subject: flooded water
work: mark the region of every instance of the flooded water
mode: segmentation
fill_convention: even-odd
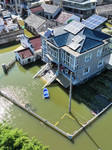
[[[71,134],[80,128],[82,123],[83,124],[89,120],[93,117],[91,110],[86,106],[82,103],[79,103],[72,99],[72,115],[68,114],[69,103],[69,99],[68,92],[57,83],[57,82],[48,87],[50,95],[50,99],[47,100],[43,99],[42,89],[44,82],[40,78],[32,79],[32,78],[37,72],[43,64],[41,62],[37,62],[26,67],[23,67],[17,62],[13,68],[9,71],[7,75],[3,74],[2,67],[0,67],[0,88],[2,90],[9,96],[20,102],[23,106],[24,104],[37,114],[41,116],[53,124],[60,128],[66,132]],[[31,137],[35,136],[39,140],[45,145],[49,145],[51,150],[63,150],[61,149],[68,150],[99,150],[97,149],[106,150],[112,150],[112,141],[111,143],[112,135],[111,125],[112,121],[112,109],[110,109],[103,115],[98,119],[89,127],[74,139],[72,142],[67,139],[52,129],[48,127],[41,122],[14,105],[4,98],[0,96],[0,122],[5,120],[15,128],[23,129],[24,132],[28,132],[29,136]],[[4,63],[6,64],[14,58],[14,54],[13,50],[20,45],[17,45],[10,48],[0,50],[0,66]],[[74,118],[75,118],[81,123],[79,125]]]

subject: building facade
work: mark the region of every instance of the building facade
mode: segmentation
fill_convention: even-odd
[[[80,15],[83,19],[84,17],[84,19],[89,17],[93,14],[95,13],[96,3],[98,1],[94,0],[81,0],[77,1],[77,0],[72,1],[68,0],[62,0],[62,5],[65,10],[74,12],[75,14]]]
[[[58,28],[58,35],[54,29],[50,36],[48,33],[49,33],[47,30],[46,34],[41,33],[42,45],[42,56],[44,61],[52,64],[52,62],[56,64],[57,65],[58,73],[61,74],[69,80],[70,80],[70,74],[72,71],[72,81],[73,85],[79,84],[90,78],[95,75],[99,74],[100,73],[106,68],[107,64],[107,55],[111,55],[112,47],[112,41],[110,40],[110,36],[105,34],[98,31],[94,31],[87,28],[83,25],[74,21],[66,26],[63,27],[63,30]],[[60,34],[59,32],[60,29]]]

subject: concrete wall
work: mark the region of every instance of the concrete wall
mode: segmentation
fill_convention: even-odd
[[[16,31],[11,31],[7,33],[8,32],[4,32],[0,34],[0,45],[11,42],[16,41],[18,39],[20,39],[16,36],[23,34],[24,34],[24,30],[22,29],[20,29]]]
[[[75,72],[77,72],[76,75],[77,73],[76,79],[77,77],[78,82],[82,82],[84,80],[89,78],[93,75],[101,71],[105,66],[104,67],[104,63],[103,61],[103,65],[99,67],[98,66],[98,62],[101,60],[105,61],[104,60],[104,58],[102,58],[102,55],[98,56],[97,55],[98,50],[102,50],[103,52],[103,46],[100,46],[92,50],[90,50],[87,52],[86,52],[83,54],[77,59],[79,59],[78,63],[79,61],[79,69]],[[92,54],[92,56],[90,60],[86,62],[85,60],[85,56],[87,56],[87,54]],[[83,71],[86,67],[90,67],[90,69],[89,73],[88,73],[84,75],[83,72]]]

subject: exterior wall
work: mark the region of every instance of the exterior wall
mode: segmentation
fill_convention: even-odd
[[[112,11],[110,11],[104,12],[106,11],[102,12],[98,12],[96,9],[96,14],[104,17],[112,19]]]
[[[88,0],[88,3],[85,4],[81,3],[83,4],[79,3],[81,4],[77,3],[76,3],[69,1],[63,0],[63,8],[67,10],[67,11],[71,11],[75,13],[76,14],[78,14],[83,17],[81,18],[85,18],[84,19],[89,17],[93,14],[95,13],[96,3],[97,2],[91,2],[91,4]]]
[[[97,5],[99,5],[103,4],[103,1],[105,0],[98,0],[97,3]]]
[[[59,58],[58,60],[59,54],[58,48],[54,47],[56,46],[51,46],[50,44],[46,43],[44,39],[42,37],[42,52],[44,60],[48,62],[48,61],[52,61],[58,64]],[[47,55],[46,56],[46,54],[47,54]],[[47,56],[48,56],[48,57],[47,58]]]
[[[22,29],[15,31],[11,31],[7,33],[8,32],[1,33],[0,36],[0,45],[3,44],[8,43],[14,41],[15,41],[20,38],[17,38],[18,35],[24,34],[24,30]]]
[[[44,16],[44,10],[39,10],[41,11],[38,11],[33,14],[38,15]],[[29,8],[28,10],[28,16],[33,13],[31,11]]]
[[[25,65],[35,61],[34,56],[32,56],[28,58],[23,59],[19,56],[18,52],[15,52],[15,56],[16,60],[20,62],[21,65]]]
[[[44,14],[44,10],[39,11],[34,13],[35,15],[39,15],[43,16]]]
[[[59,7],[56,12],[53,14],[45,12],[44,11],[44,16],[45,18],[50,20],[51,19],[52,19],[59,13],[60,9]]]
[[[105,57],[106,55],[104,57],[104,53],[106,54],[107,54],[107,52],[105,53],[105,50],[107,46],[108,48],[108,44],[104,45],[106,46],[102,45],[104,46],[100,46],[93,50],[87,52],[79,56],[81,57],[77,58],[79,59],[78,62],[79,62],[78,67],[79,65],[76,75],[77,73],[77,78],[78,82],[82,82],[84,80],[89,78],[93,75],[101,72],[102,69],[104,69],[106,64],[105,63]],[[87,55],[88,54],[92,54],[92,56],[90,60],[86,62],[85,63],[85,58]],[[90,67],[90,69],[89,73],[85,74],[83,72],[85,68],[88,68],[86,67]],[[98,63],[101,61],[103,61],[103,65],[99,66],[98,67]],[[101,54],[102,55],[97,56],[98,51],[102,50],[100,51],[102,51]],[[110,47],[109,49],[107,48],[109,51],[110,54]]]
[[[58,8],[56,12],[53,14],[53,18],[60,12],[60,8]]]
[[[34,49],[29,41],[29,40],[25,35],[24,37],[20,37],[21,45],[25,48],[30,48],[30,49],[32,52],[33,54],[34,50]]]
[[[62,0],[53,0],[53,5],[55,5],[59,6],[61,1]]]
[[[35,28],[34,28],[30,26],[27,26],[29,25],[25,22],[24,21],[25,28],[33,34],[35,35],[39,35],[38,34]]]

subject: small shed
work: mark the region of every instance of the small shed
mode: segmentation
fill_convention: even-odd
[[[47,19],[53,19],[61,10],[59,6],[52,5],[48,4],[44,4],[44,2],[41,6],[44,10],[44,17]]]
[[[15,57],[17,61],[19,61],[21,65],[25,65],[35,61],[34,55],[30,49],[29,48],[25,48],[27,49],[23,49],[18,51],[13,52],[15,53]]]

